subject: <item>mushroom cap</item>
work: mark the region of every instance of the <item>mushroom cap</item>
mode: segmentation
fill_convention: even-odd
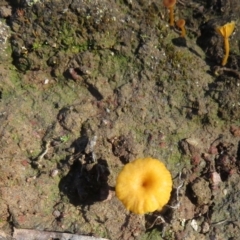
[[[185,25],[185,20],[183,19],[179,19],[176,23],[176,24],[179,28],[183,28]]]
[[[162,162],[157,159],[149,158],[144,158],[142,159],[138,159],[126,164],[120,173],[117,178],[116,189],[116,194],[119,199],[124,205],[127,209],[135,213],[139,214],[143,214],[148,212],[152,212],[156,210],[161,210],[166,203],[169,201],[172,189],[172,181],[171,174]]]
[[[163,0],[163,2],[164,6],[168,8],[172,7],[176,4],[176,0]]]
[[[226,24],[222,26],[218,26],[216,29],[217,32],[222,36],[226,38],[228,38],[233,32],[235,27],[235,23],[236,22],[232,21],[228,23],[226,23]]]

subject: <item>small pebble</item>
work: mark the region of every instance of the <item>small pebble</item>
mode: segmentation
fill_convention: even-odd
[[[49,83],[49,79],[45,79],[44,82],[45,85]]]
[[[51,171],[51,177],[54,177],[58,175],[59,171],[56,169],[55,169]]]
[[[224,196],[226,196],[228,192],[227,188],[226,190],[225,188],[223,191]]]
[[[61,212],[58,210],[54,210],[53,212],[53,216],[56,218],[60,217],[61,216]]]
[[[198,224],[196,220],[194,218],[191,222],[191,224],[190,224],[192,228],[196,231],[198,230]]]
[[[208,223],[207,222],[203,222],[202,225],[202,233],[206,233],[209,232],[210,227]]]

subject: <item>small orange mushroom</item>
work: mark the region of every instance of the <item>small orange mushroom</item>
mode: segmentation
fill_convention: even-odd
[[[186,35],[185,24],[185,20],[184,19],[180,19],[176,22],[176,26],[180,28],[181,30],[180,38],[181,37],[185,37]]]
[[[176,0],[163,0],[163,3],[165,7],[169,9],[170,12],[169,15],[170,26],[174,26],[174,7],[176,3]]]
[[[152,212],[156,210],[161,210],[169,201],[172,189],[172,181],[171,174],[162,162],[157,159],[150,158],[139,159],[135,160],[125,165],[123,169],[120,173],[117,178],[116,189],[116,195],[126,208],[131,211],[138,214],[143,214],[148,212]]]
[[[222,64],[220,65],[224,66],[226,65],[229,55],[230,48],[229,45],[229,38],[232,33],[233,33],[235,27],[235,23],[234,21],[230,21],[232,22],[226,24],[222,26],[218,26],[216,29],[217,32],[224,38],[224,42],[225,54],[222,60]]]

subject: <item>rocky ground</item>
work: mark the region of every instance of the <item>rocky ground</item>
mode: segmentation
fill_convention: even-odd
[[[180,37],[180,29],[169,26],[169,14],[162,1],[132,0],[70,0],[27,1],[0,2],[0,149],[0,237],[12,240],[13,228],[63,232],[99,237],[115,240],[200,239],[238,239],[240,231],[239,211],[240,183],[239,178],[240,162],[240,106],[239,7],[236,0],[226,1],[178,1],[175,8],[175,19],[186,19],[187,38]],[[117,174],[127,162],[147,156],[161,159],[171,172],[174,182],[171,200],[162,212],[149,213],[143,216],[129,213],[115,196],[114,188]],[[214,29],[231,21],[236,21],[235,31],[230,38],[230,56],[226,66],[220,67],[224,52],[222,37]]]

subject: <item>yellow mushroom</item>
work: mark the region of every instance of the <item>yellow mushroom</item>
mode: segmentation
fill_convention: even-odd
[[[170,26],[174,26],[174,7],[176,3],[176,0],[163,0],[163,3],[165,7],[169,9],[169,16]]]
[[[180,19],[176,22],[176,26],[180,28],[181,30],[180,38],[181,37],[185,37],[186,35],[185,24],[185,20],[184,19]]]
[[[218,26],[216,29],[216,30],[224,39],[224,44],[225,54],[222,60],[222,64],[220,65],[224,66],[226,65],[229,55],[229,49],[230,51],[229,44],[229,37],[233,32],[235,27],[235,23],[234,21],[230,21],[232,22],[226,24],[222,26]]]
[[[127,209],[135,213],[139,214],[143,214],[148,212],[152,212],[156,210],[161,210],[169,201],[172,189],[172,181],[171,174],[162,162],[157,159],[149,158],[145,158],[141,159],[138,159],[126,164],[120,173],[117,178],[116,189],[116,194],[119,199],[124,205]]]

